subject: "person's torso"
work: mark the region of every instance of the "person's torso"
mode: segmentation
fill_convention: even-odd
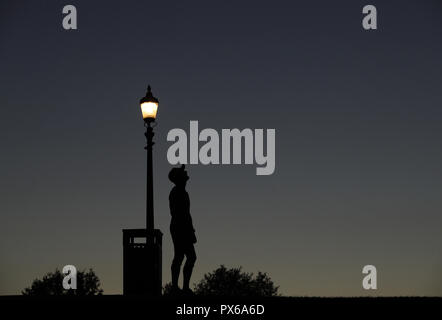
[[[171,222],[171,228],[176,230],[177,229],[186,229],[193,228],[192,223],[192,219],[190,213],[190,201],[188,193],[183,189],[178,188],[174,187],[171,192],[169,196],[169,202],[171,217],[172,217]]]

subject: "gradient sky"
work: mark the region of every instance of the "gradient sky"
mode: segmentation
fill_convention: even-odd
[[[438,1],[211,1],[17,1],[9,0],[0,5],[0,294],[17,294],[35,278],[67,264],[96,270],[106,294],[122,293],[122,229],[145,226],[145,169],[144,130],[138,101],[144,94],[149,82],[160,101],[154,148],[155,223],[165,234],[163,250],[163,283],[170,281],[169,267],[173,251],[169,229],[168,195],[172,184],[167,179],[167,132],[173,128],[188,129],[190,120],[198,120],[201,128],[276,128],[276,170],[272,176],[255,176],[255,165],[188,166],[191,209],[199,241],[196,246],[198,256],[193,283],[222,263],[229,267],[240,266],[249,272],[266,271],[279,286],[281,294],[330,296],[365,295],[442,295],[442,58],[442,4]],[[378,6],[378,30],[368,32],[361,29],[362,8],[366,3]],[[78,31],[65,31],[62,27],[62,7],[68,3],[78,7]],[[363,265],[374,264],[378,271],[378,291],[368,292],[361,287]]]

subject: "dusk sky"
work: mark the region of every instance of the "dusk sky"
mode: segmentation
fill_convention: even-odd
[[[163,231],[163,284],[169,281],[173,248],[169,230],[170,216],[167,197],[173,184],[166,178],[171,167],[166,156],[168,148],[167,133],[175,127],[189,132],[189,121],[198,119],[200,129],[276,129],[276,166],[273,175],[256,176],[256,165],[188,165],[191,212],[198,239],[193,283],[222,264],[251,272],[266,271],[285,296],[442,295],[442,4],[439,0],[393,1],[174,1],[5,1],[0,6],[0,295],[18,294],[34,279],[70,263],[80,269],[93,268],[101,280],[105,294],[122,294],[122,229],[145,227],[146,163],[144,128],[139,103],[149,83],[160,102],[155,133],[154,157],[155,227]],[[377,6],[378,30],[365,31],[362,27],[362,7],[368,3]],[[371,263],[378,271],[378,291],[367,291],[362,288],[362,267]],[[76,5],[78,16],[78,30],[64,30],[62,8],[68,4]]]

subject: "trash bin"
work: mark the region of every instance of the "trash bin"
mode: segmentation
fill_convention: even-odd
[[[162,233],[159,229],[155,229],[153,233],[149,235],[146,229],[123,229],[123,295],[139,295],[160,296],[162,289]]]

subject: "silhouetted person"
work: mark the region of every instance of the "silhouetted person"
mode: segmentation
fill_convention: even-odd
[[[169,203],[172,220],[171,218],[170,230],[174,247],[174,256],[171,267],[172,279],[172,289],[175,293],[179,291],[178,282],[181,265],[186,255],[186,262],[183,269],[183,292],[190,295],[193,291],[188,287],[196,258],[194,244],[197,240],[195,234],[190,213],[190,201],[189,196],[185,188],[189,178],[183,164],[180,168],[173,168],[169,173],[168,177],[175,185],[172,189],[169,196]]]

